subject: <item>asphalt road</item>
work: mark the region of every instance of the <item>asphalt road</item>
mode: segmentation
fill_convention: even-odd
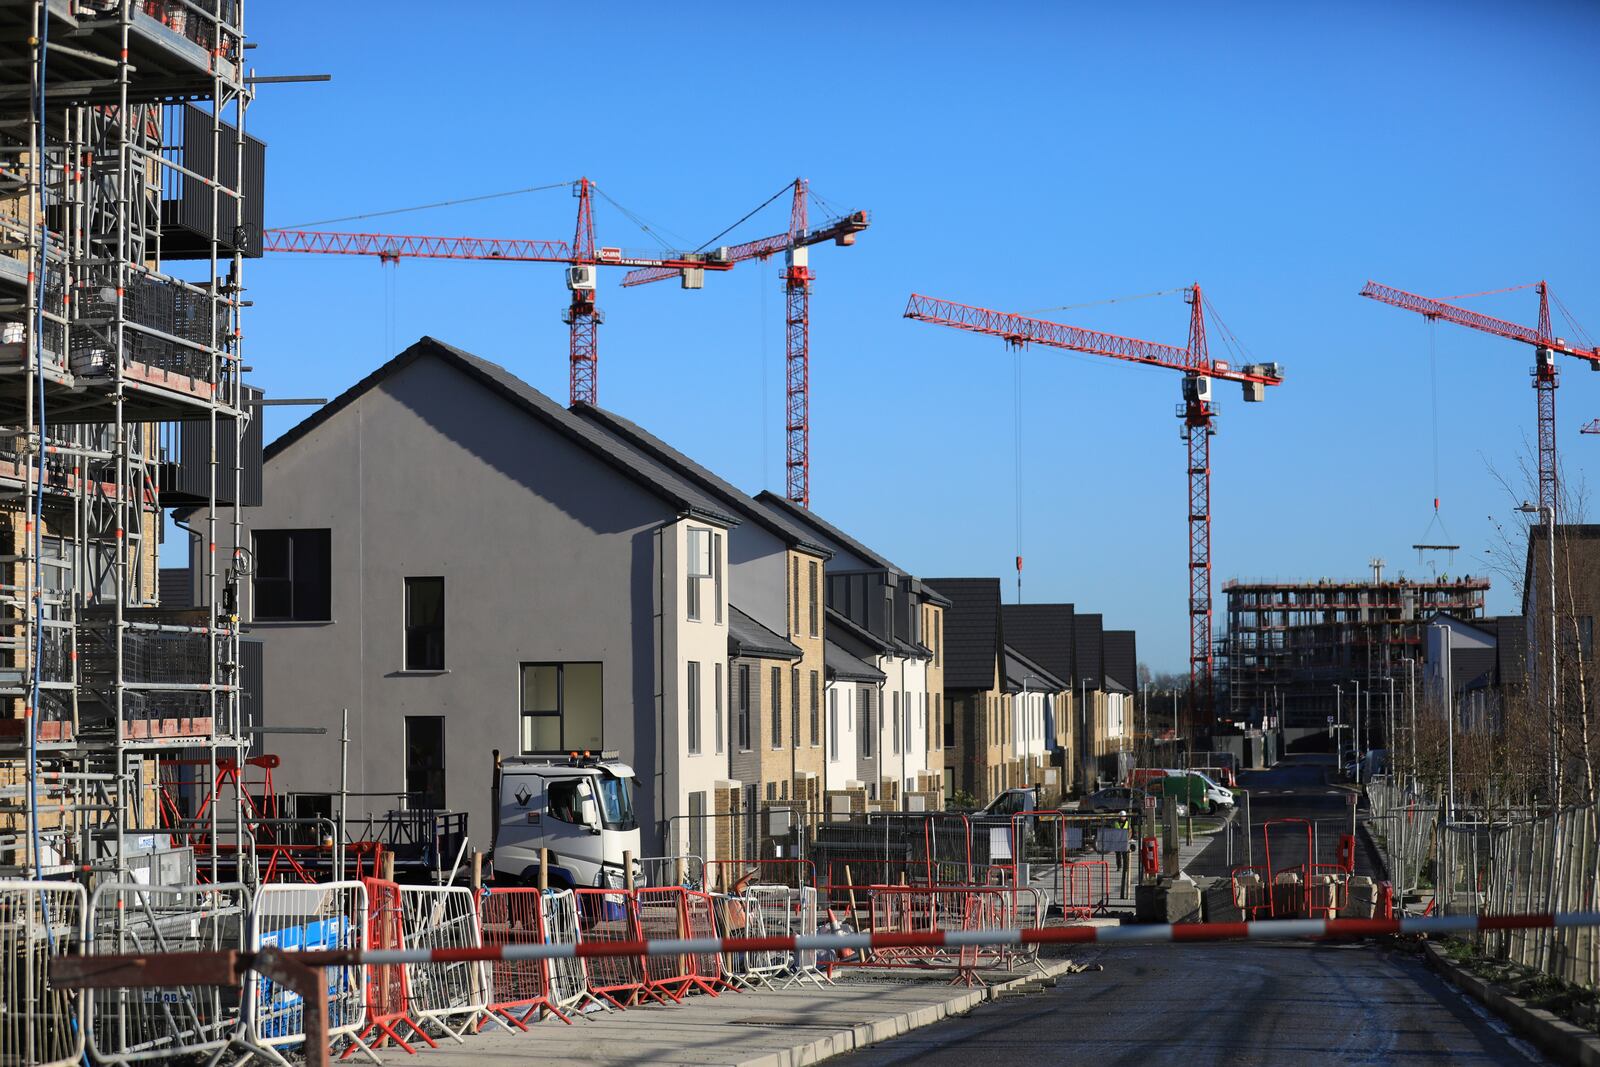
[[[1062,978],[1056,988],[986,1005],[965,1016],[862,1051],[839,1061],[852,1067],[903,1064],[963,1067],[1020,1067],[1032,1064],[1149,1065],[1422,1064],[1522,1064],[1543,1062],[1537,1053],[1402,951],[1375,944],[1255,943],[1087,947],[1071,954],[1079,962],[1101,964],[1104,969]],[[1263,833],[1271,833],[1274,868],[1305,862],[1305,826],[1269,820],[1305,819],[1315,828],[1317,862],[1334,863],[1338,835],[1350,828],[1349,792],[1326,780],[1332,761],[1297,756],[1271,770],[1243,775],[1239,785],[1250,790],[1255,863],[1265,862]],[[1197,874],[1224,874],[1227,868],[1224,844],[1219,838],[1189,866]],[[1371,873],[1365,849],[1357,849],[1357,873]],[[1244,864],[1242,829],[1234,842],[1234,864]]]

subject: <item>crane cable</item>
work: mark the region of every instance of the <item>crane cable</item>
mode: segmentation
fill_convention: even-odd
[[[1014,345],[1013,349],[1014,361],[1013,429],[1014,443],[1014,493],[1015,525],[1014,538],[1016,558],[1017,604],[1022,603],[1022,570],[1023,548],[1022,543],[1023,519],[1023,354],[1025,345]]]
[[[413,212],[522,195],[529,193],[572,186],[572,181],[563,181],[518,189],[405,207],[291,224],[275,228],[284,229],[297,229]]]

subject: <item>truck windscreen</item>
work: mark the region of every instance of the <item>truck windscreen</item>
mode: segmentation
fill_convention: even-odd
[[[637,827],[630,780],[602,776],[597,783],[604,827],[614,830],[631,830]]]

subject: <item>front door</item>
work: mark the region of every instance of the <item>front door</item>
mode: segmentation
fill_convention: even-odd
[[[443,810],[446,806],[444,716],[405,716],[405,788],[408,795],[408,806],[421,809]]]

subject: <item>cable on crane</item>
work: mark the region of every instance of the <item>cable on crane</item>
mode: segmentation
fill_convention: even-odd
[[[1537,287],[1540,282],[1532,282],[1486,291],[1446,296],[1436,299],[1450,300],[1467,299],[1516,291]]]
[[[660,247],[669,251],[673,250],[673,246],[668,244],[661,235],[669,236],[680,246],[686,243],[684,238],[663,227],[655,226],[636,213],[627,208],[610,196],[599,185],[592,185],[593,190],[643,231],[647,235],[657,242]]]
[[[1555,295],[1547,291],[1547,295],[1555,304],[1560,314],[1582,346],[1592,349],[1596,347],[1594,340],[1572,314],[1563,302]]]
[[[1030,315],[1100,306],[1174,294],[1188,291],[1188,287],[1177,287],[1157,291],[1119,296],[1080,303],[1043,308],[1022,312]]]
[[[1413,546],[1418,550],[1419,564],[1423,562],[1427,551],[1449,551],[1449,562],[1453,565],[1456,546],[1452,541],[1440,509],[1440,481],[1439,414],[1437,359],[1437,321],[1428,317],[1429,335],[1430,399],[1432,438],[1433,515],[1418,543]],[[1431,569],[1437,574],[1437,566],[1428,560]],[[1435,536],[1436,527],[1441,536]]]
[[[1015,525],[1014,539],[1017,567],[1017,603],[1022,604],[1022,570],[1023,548],[1022,544],[1023,516],[1023,356],[1025,345],[1013,345],[1014,363],[1013,431],[1014,435],[1014,491]]]
[[[570,186],[573,182],[564,181],[530,187],[412,206],[292,224],[276,228],[283,229],[297,229],[399,214],[516,196]]]
[[[795,182],[791,181],[762,203],[747,213],[737,221],[724,229],[714,236],[696,247],[695,251],[701,251],[715,243],[785,194],[793,190]]]

